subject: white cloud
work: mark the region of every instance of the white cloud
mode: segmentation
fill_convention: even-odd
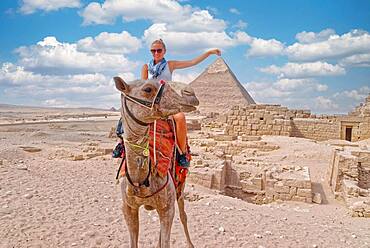
[[[241,14],[239,10],[235,8],[231,8],[230,7],[229,12],[234,14],[239,15]]]
[[[350,67],[370,67],[370,53],[365,53],[367,54],[360,54],[354,55],[344,58],[339,61],[339,63],[341,66]]]
[[[339,109],[339,105],[334,102],[330,99],[322,96],[319,96],[315,98],[314,101],[315,108],[319,109],[323,111],[328,110],[332,111],[337,110]]]
[[[75,73],[98,72],[109,72],[113,73],[122,71],[125,72],[133,70],[137,65],[126,58],[122,55],[109,54],[97,52],[98,53],[92,53],[78,52],[76,44],[66,43],[61,43],[54,37],[47,37],[35,45],[32,45],[28,47],[21,47],[16,50],[20,57],[19,63],[27,69],[31,69],[56,73]]]
[[[185,73],[181,73],[177,71],[174,71],[173,77],[173,81],[181,82],[185,83],[189,83],[193,81],[196,77],[200,75],[200,73],[195,72]]]
[[[104,75],[99,73],[89,74],[61,75],[43,75],[39,73],[35,73],[31,71],[26,70],[24,67],[15,65],[11,63],[3,63],[0,72],[0,83],[2,83],[16,86],[35,85],[40,85],[53,87],[62,85],[65,86],[69,84],[87,85],[98,84],[103,84],[110,80]]]
[[[334,94],[334,97],[339,99],[344,97],[353,100],[358,101],[362,101],[367,97],[370,92],[370,87],[368,86],[364,86],[358,89],[349,90],[345,90],[341,92],[336,92],[338,93]]]
[[[269,56],[282,55],[284,49],[284,45],[281,42],[274,39],[266,40],[258,38],[253,38],[250,44],[250,48],[247,52],[247,56],[255,57],[264,56]]]
[[[248,44],[252,43],[252,42],[254,38],[250,36],[246,33],[242,31],[238,31],[234,33],[233,32],[233,37],[237,44]]]
[[[268,102],[269,97],[270,98],[274,98],[287,97],[292,94],[291,93],[291,92],[286,91],[273,87],[273,83],[271,82],[250,82],[246,84],[245,85],[246,90],[247,89],[250,94],[260,102]]]
[[[194,11],[189,18],[187,18],[181,21],[172,23],[170,21],[168,24],[168,29],[173,31],[180,32],[187,32],[191,33],[202,32],[221,32],[226,28],[226,24],[225,21],[218,19],[214,19],[212,15],[206,10],[203,10],[199,11]]]
[[[337,35],[331,34],[327,39],[323,41],[319,41],[307,44],[295,43],[285,49],[286,53],[291,60],[302,61],[315,61],[319,60],[341,58],[351,56],[357,54],[370,53],[370,36],[368,32],[359,30],[352,30],[351,32],[341,35]]]
[[[85,9],[80,14],[84,19],[83,23],[87,25],[92,24],[104,24],[113,23],[118,16],[120,16],[127,21],[139,20],[140,19],[151,20],[154,22],[164,22],[173,23],[185,20],[189,18],[193,9],[189,5],[181,6],[178,2],[171,0],[153,0],[149,1],[145,0],[127,0],[123,1],[115,0],[107,0],[101,4],[97,2],[93,2],[87,5]]]
[[[241,29],[241,30],[247,28],[248,24],[245,22],[241,20],[237,20],[239,21],[237,23],[233,25],[234,28]]]
[[[147,45],[151,44],[152,41],[157,39],[162,38],[166,44],[167,48],[173,53],[182,54],[186,54],[190,52],[198,52],[203,51],[207,49],[218,47],[219,48],[225,48],[235,46],[242,43],[246,42],[247,34],[242,35],[243,32],[235,33],[233,37],[231,37],[224,32],[199,32],[195,33],[183,32],[172,31],[168,29],[168,25],[165,23],[158,23],[153,25],[144,31],[143,41],[144,39]]]
[[[331,35],[335,35],[335,31],[332,29],[325,29],[319,32],[320,33],[308,32],[304,31],[299,33],[296,35],[296,39],[301,43],[305,43],[306,44],[323,41],[327,40]]]
[[[326,85],[317,83],[317,81],[313,79],[308,79],[302,78],[294,79],[282,78],[273,83],[272,86],[274,88],[283,91],[290,91],[311,92],[322,92],[327,90],[328,86]]]
[[[0,86],[5,84],[6,88],[2,97],[10,99],[24,99],[28,104],[31,102],[38,105],[48,105],[62,107],[80,106],[109,107],[119,105],[119,94],[118,94],[111,76],[98,73],[91,74],[61,75],[46,75],[29,71],[23,67],[8,63],[4,63],[0,69]],[[129,72],[117,74],[129,82],[134,79],[134,74]]]
[[[244,85],[248,92],[249,92],[256,102],[261,103],[267,103],[280,104],[288,107],[294,109],[313,109],[315,105],[312,100],[317,96],[314,96],[320,92],[326,91],[328,87],[326,85],[318,83],[316,80],[310,79],[281,79],[274,82],[263,81],[261,82],[255,82],[257,81],[250,82]],[[324,112],[327,110],[321,109],[315,109],[320,112]]]
[[[310,79],[292,79],[282,78],[284,79],[280,79],[273,84],[273,87],[280,90],[285,91],[289,91],[294,90],[298,88],[302,88],[312,83],[313,81]]]
[[[31,14],[38,10],[48,11],[46,12],[58,10],[62,8],[79,8],[81,5],[80,0],[22,0],[20,10],[21,13],[26,14]]]
[[[315,86],[315,90],[319,92],[323,92],[328,90],[328,86],[323,84],[316,84]]]
[[[120,33],[112,33],[102,32],[97,36],[93,38],[91,37],[87,37],[82,39],[77,42],[77,50],[81,52],[90,52],[88,53],[94,52],[116,54],[126,54],[130,53],[137,52],[141,45],[141,41],[137,38],[133,36],[129,33],[124,31]]]
[[[279,77],[294,78],[312,77],[323,76],[336,76],[345,74],[345,69],[338,65],[334,65],[323,62],[317,61],[319,62],[307,63],[288,63],[281,67],[273,65],[263,68],[259,70],[266,73],[278,75]]]
[[[84,20],[83,24],[87,25],[92,24],[112,24],[119,15],[126,21],[131,21],[144,19],[152,21],[154,23],[166,23],[168,30],[180,32],[218,32],[223,31],[226,27],[225,21],[221,19],[216,19],[210,14],[209,10],[201,10],[197,8],[194,8],[189,5],[180,5],[177,1],[169,0],[153,0],[149,1],[143,0],[127,0],[123,1],[111,0],[107,0],[102,4],[95,2],[91,3],[80,13]]]

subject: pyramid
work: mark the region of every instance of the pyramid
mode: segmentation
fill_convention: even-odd
[[[244,87],[241,84],[224,60],[220,57],[218,58],[209,66],[193,81],[190,84],[199,100],[200,104],[199,109],[201,113],[209,113],[211,112],[224,113],[231,109],[234,105],[242,105],[255,104],[255,102]]]

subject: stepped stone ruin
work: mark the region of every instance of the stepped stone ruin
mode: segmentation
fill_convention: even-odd
[[[189,181],[209,188],[218,190],[224,194],[246,200],[258,204],[268,203],[274,201],[297,201],[321,204],[323,195],[313,189],[310,168],[300,164],[285,164],[283,157],[281,162],[270,162],[259,159],[263,154],[280,149],[278,145],[260,139],[269,135],[278,136],[305,138],[317,142],[326,142],[328,159],[324,162],[327,167],[326,183],[330,188],[337,199],[344,201],[353,216],[370,217],[370,146],[352,143],[370,139],[370,93],[365,102],[346,115],[315,115],[308,110],[292,109],[276,104],[256,104],[252,98],[236,78],[223,59],[219,58],[191,83],[200,100],[200,111],[201,115],[205,113],[207,117],[189,119],[191,130],[197,130],[201,138],[190,141],[192,148],[197,149],[201,157],[194,157],[194,166],[189,177]],[[333,153],[329,160],[330,150]],[[322,151],[312,151],[318,154]]]
[[[336,197],[344,201],[351,211],[353,216],[364,217],[370,217],[370,151],[367,147],[349,143],[333,143],[334,148],[329,166],[327,172],[327,179],[332,190],[335,193]]]

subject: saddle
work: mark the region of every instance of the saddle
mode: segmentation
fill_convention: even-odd
[[[188,171],[188,167],[181,166],[176,158],[179,154],[176,143],[175,122],[171,119],[163,120],[161,119],[156,121],[156,126],[154,123],[150,125],[149,134],[149,153],[152,172],[151,170],[152,175],[156,173],[160,176],[165,177],[169,171],[171,175],[175,184],[176,188],[185,182]],[[126,176],[126,168],[125,164],[121,165],[119,171],[121,176]],[[187,151],[185,155],[188,162],[191,160],[189,145],[187,143]],[[123,154],[124,154],[124,149],[122,150]],[[121,162],[125,163],[124,160]],[[124,157],[124,155],[120,157]]]

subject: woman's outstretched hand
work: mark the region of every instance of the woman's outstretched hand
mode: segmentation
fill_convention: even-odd
[[[221,52],[220,49],[212,49],[207,52],[210,54],[210,55],[215,54],[219,56],[221,56]]]

